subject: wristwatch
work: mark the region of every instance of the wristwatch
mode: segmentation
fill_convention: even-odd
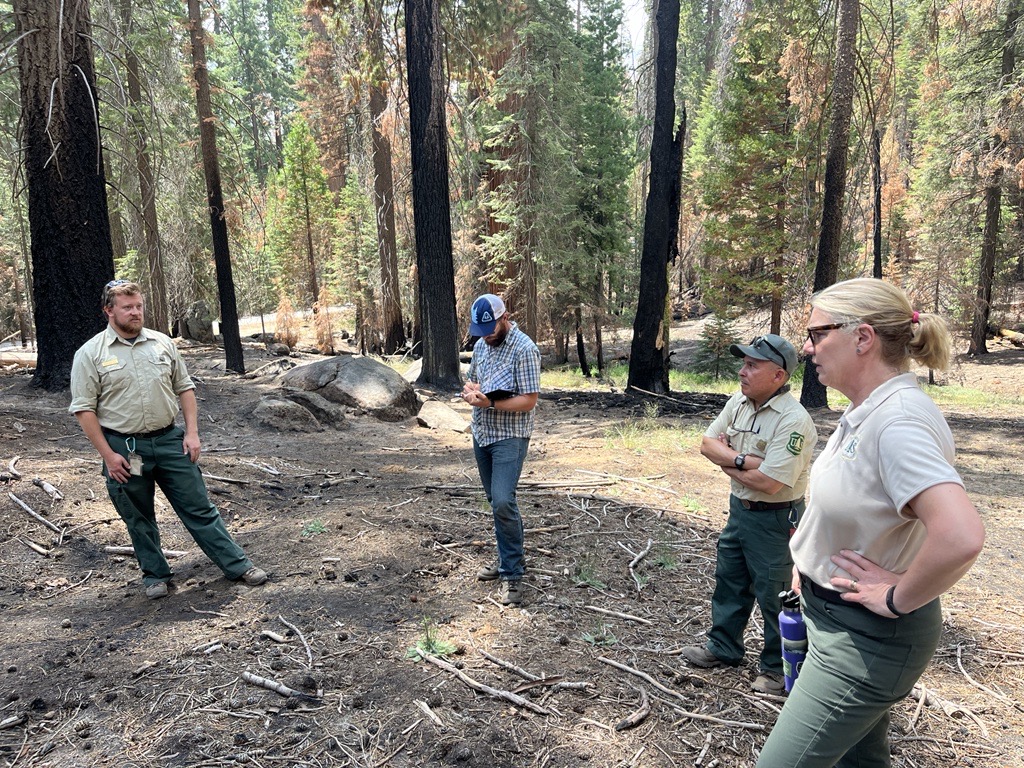
[[[744,453],[740,453],[735,457],[734,462],[736,468],[740,470],[744,469],[745,462],[747,455]]]

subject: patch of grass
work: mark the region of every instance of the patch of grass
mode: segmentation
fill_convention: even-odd
[[[600,590],[604,590],[607,588],[606,584],[599,579],[597,573],[596,568],[595,557],[588,555],[582,557],[577,566],[575,579],[578,586],[584,585],[593,587]]]
[[[581,638],[587,643],[591,645],[605,647],[614,645],[618,642],[617,638],[608,626],[602,623],[600,627],[596,628],[591,632],[585,632],[581,633]]]
[[[430,617],[424,616],[421,622],[422,634],[414,646],[409,648],[406,654],[407,658],[420,660],[421,658],[417,651],[421,651],[436,656],[444,657],[453,654],[457,649],[457,645],[438,636],[435,623]]]
[[[644,415],[640,417],[633,417],[611,425],[604,430],[609,449],[628,450],[640,456],[647,451],[664,452],[694,449],[699,444],[703,429],[701,425],[688,425],[682,428],[673,425],[658,423],[658,408],[655,403],[647,402],[644,406]]]
[[[983,411],[1001,408],[1018,408],[1024,403],[1024,399],[1020,396],[1010,396],[953,385],[924,385],[923,389],[942,410],[954,408]]]
[[[664,546],[658,546],[650,560],[652,565],[666,571],[674,571],[679,565],[678,559],[673,551]]]
[[[685,510],[689,512],[702,515],[706,515],[709,511],[703,503],[698,500],[688,496],[684,496],[679,500]]]
[[[301,536],[306,537],[312,537],[328,532],[325,524],[320,518],[315,518],[304,525]]]

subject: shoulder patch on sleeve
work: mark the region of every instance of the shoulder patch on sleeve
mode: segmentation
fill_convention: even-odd
[[[805,440],[804,436],[798,432],[792,432],[787,443],[786,450],[796,457],[802,452],[804,446]]]

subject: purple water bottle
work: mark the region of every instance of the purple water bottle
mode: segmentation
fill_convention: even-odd
[[[780,593],[779,597],[782,603],[782,610],[779,614],[779,624],[781,636],[783,666],[785,690],[790,693],[799,674],[801,666],[806,656],[808,645],[806,628],[800,608],[799,595],[791,589]]]

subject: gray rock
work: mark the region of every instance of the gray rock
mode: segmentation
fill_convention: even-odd
[[[271,354],[279,356],[286,356],[290,355],[291,351],[287,344],[279,343],[272,343],[268,345],[268,350]]]
[[[283,398],[271,395],[263,398],[256,406],[253,412],[254,418],[263,425],[279,430],[302,432],[319,432],[324,430],[323,426],[309,410],[299,404]]]
[[[434,429],[448,429],[462,433],[469,432],[471,424],[463,416],[446,404],[436,400],[426,400],[417,415],[417,421],[420,425]]]
[[[332,402],[361,409],[384,421],[399,421],[410,417],[417,413],[419,406],[414,390],[397,372],[385,365],[369,358],[339,356],[295,368],[281,376],[280,383],[285,387],[314,392]]]
[[[205,343],[214,343],[213,324],[213,317],[209,307],[204,301],[200,300],[193,303],[187,311],[185,316],[180,324],[180,332],[184,339]]]
[[[340,406],[332,403],[317,393],[296,389],[286,388],[281,391],[281,396],[307,409],[322,424],[340,428],[345,427],[345,410]]]

